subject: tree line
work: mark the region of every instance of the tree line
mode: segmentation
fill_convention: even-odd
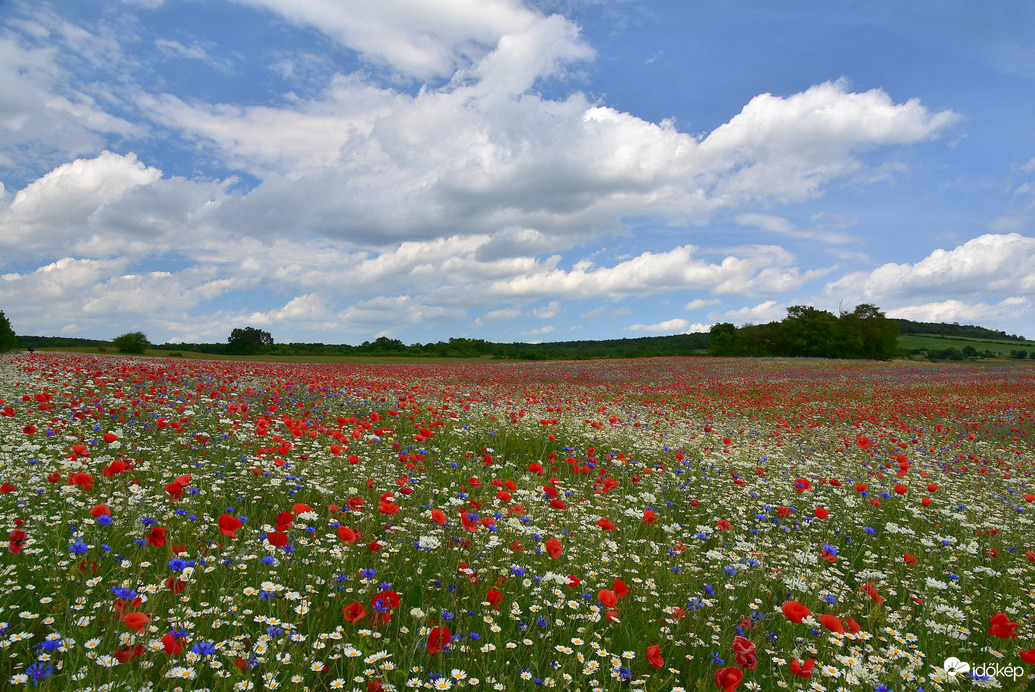
[[[717,356],[775,356],[887,360],[899,356],[898,344],[899,326],[895,321],[889,319],[875,305],[863,304],[850,311],[837,315],[809,306],[798,305],[788,308],[786,317],[783,321],[737,328],[731,323],[715,324],[710,331],[709,354]]]

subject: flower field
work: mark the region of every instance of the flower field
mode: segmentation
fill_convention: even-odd
[[[505,364],[334,366],[25,354],[0,359],[0,520],[9,542],[0,559],[0,679],[6,687],[64,690],[532,690],[547,686],[591,690],[930,690],[1035,688],[1035,368],[791,360],[687,359]]]

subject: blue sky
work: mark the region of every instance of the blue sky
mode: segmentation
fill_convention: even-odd
[[[106,338],[141,329],[154,341],[224,341],[234,326],[268,329],[278,342],[357,343],[384,335],[413,344],[464,336],[504,342],[614,338],[705,331],[714,323],[781,320],[789,305],[808,304],[835,311],[865,302],[910,319],[980,324],[1035,338],[1035,11],[1029,2],[824,2],[520,0],[339,0],[142,0],[94,3],[36,1],[0,3],[0,306],[18,333]]]

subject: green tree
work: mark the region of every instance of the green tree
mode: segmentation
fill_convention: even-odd
[[[731,323],[717,323],[711,327],[709,334],[710,338],[708,350],[709,355],[718,356],[728,356],[737,355],[738,345],[738,329]]]
[[[273,344],[273,338],[269,332],[255,328],[249,327],[233,329],[228,339],[228,345],[227,352],[234,355],[256,355],[265,347]]]
[[[150,345],[147,336],[140,331],[123,334],[112,340],[112,344],[120,353],[137,354],[143,354]]]
[[[852,344],[859,351],[852,353],[845,353],[840,357],[859,357],[871,359],[886,360],[893,358],[898,354],[899,323],[888,319],[877,306],[870,304],[860,304],[850,313],[842,314],[840,320],[850,337],[846,345]]]
[[[0,352],[11,350],[17,346],[17,339],[9,321],[1,310],[0,313]]]

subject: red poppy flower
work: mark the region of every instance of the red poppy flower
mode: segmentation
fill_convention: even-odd
[[[796,478],[793,483],[795,491],[798,494],[808,491],[812,489],[812,485],[807,479],[801,478]]]
[[[988,634],[1003,639],[1016,638],[1017,636],[1015,629],[1020,623],[1011,622],[1004,612],[997,612],[990,620],[990,626],[988,630]]]
[[[753,672],[757,666],[757,656],[754,643],[742,636],[737,636],[734,640],[732,648],[735,654],[735,663],[739,667]]]
[[[733,692],[736,690],[743,678],[743,673],[734,666],[719,669],[715,672],[714,679],[717,687],[721,688],[725,692]]]
[[[900,483],[895,485],[894,489],[897,494],[903,495],[908,492],[908,487]]]
[[[815,617],[821,624],[829,630],[836,633],[844,634],[845,630],[843,622],[838,618],[829,614],[821,614]]]
[[[916,556],[910,553],[906,553],[904,556],[904,561],[908,564],[917,564],[918,562]]]
[[[348,527],[342,526],[337,527],[337,535],[344,543],[350,545],[358,541],[361,534]]]
[[[343,613],[345,622],[356,622],[366,617],[367,613],[366,609],[359,602],[353,602],[346,606],[345,606]]]
[[[1019,656],[1027,663],[1035,665],[1035,649],[1019,652]]]
[[[449,643],[451,639],[451,633],[448,627],[434,627],[429,634],[427,642],[427,650],[429,654],[435,654],[440,653]]]
[[[502,593],[495,589],[495,587],[491,587],[487,594],[487,600],[494,609],[498,610],[503,597]]]
[[[438,509],[433,509],[431,513],[431,521],[440,525],[445,525],[447,518],[445,514],[442,510]]]
[[[630,593],[629,589],[625,582],[621,579],[614,579],[612,590],[618,599],[622,599]]]
[[[122,619],[128,628],[138,632],[142,632],[146,630],[150,623],[150,619],[148,615],[140,612],[131,612]]]
[[[162,642],[164,651],[169,655],[177,655],[183,650],[182,638],[174,635],[171,631],[162,637],[161,642]]]
[[[597,595],[598,601],[608,608],[613,608],[617,603],[618,599],[613,591],[606,589],[601,589]]]
[[[654,510],[648,509],[644,510],[643,519],[644,523],[652,524],[656,522],[658,518],[657,514]]]
[[[106,505],[102,504],[96,504],[90,511],[91,516],[96,517],[94,518],[104,515],[111,515],[110,509]]]
[[[164,582],[164,584],[174,595],[180,593],[187,588],[187,582],[181,579],[177,579],[175,576],[167,578]]]
[[[556,559],[561,556],[563,549],[560,542],[557,538],[553,537],[546,541],[545,547],[548,554],[551,559]]]
[[[134,647],[128,647],[124,649],[118,649],[113,652],[113,655],[120,663],[125,664],[144,654],[144,648],[141,644]]]
[[[616,530],[615,524],[609,520],[605,518],[601,518],[594,524],[604,530]]]
[[[866,582],[860,589],[875,602],[879,605],[884,604],[884,599],[872,584],[871,582]]]
[[[364,498],[356,497],[352,497],[346,503],[350,511],[357,512],[362,512],[365,502]]]
[[[267,541],[272,545],[276,547],[284,547],[288,542],[288,536],[282,532],[274,531],[267,536]]]
[[[645,657],[649,665],[660,670],[664,665],[664,660],[660,652],[660,648],[656,645],[650,645],[646,651]]]
[[[816,660],[809,658],[803,664],[799,662],[799,659],[795,659],[791,662],[790,667],[791,672],[798,677],[807,678],[812,678],[812,671],[816,664]]]
[[[168,531],[164,528],[159,526],[154,526],[146,537],[147,544],[156,547],[161,547],[166,544]]]
[[[9,544],[8,548],[10,553],[14,554],[18,554],[22,551],[23,545],[28,536],[27,532],[24,530],[19,528],[14,530],[10,533],[9,540]]]
[[[725,519],[718,519],[716,525],[718,529],[724,531],[728,530],[732,528],[732,523]]]
[[[812,614],[808,608],[799,602],[795,601],[787,601],[781,607],[783,612],[788,619],[799,625],[804,619]]]
[[[224,536],[232,538],[236,538],[236,530],[243,528],[243,523],[235,517],[226,513],[224,513],[219,516],[218,522],[220,533]]]

